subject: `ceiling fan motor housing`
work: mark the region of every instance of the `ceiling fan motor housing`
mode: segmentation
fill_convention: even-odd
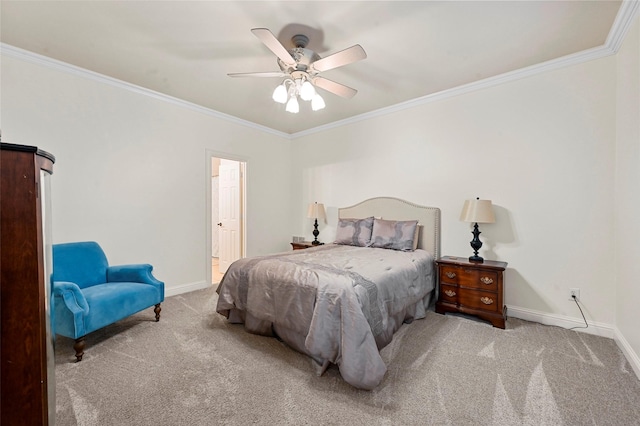
[[[309,41],[309,37],[299,34],[292,37],[292,41],[295,47],[288,51],[296,62],[295,68],[284,63],[281,59],[277,58],[278,65],[283,72],[291,73],[295,71],[308,72],[310,65],[321,58],[317,53],[312,50],[306,48]]]
[[[295,48],[289,51],[289,52],[296,62],[295,67],[289,66],[282,61],[279,57],[277,61],[280,68],[283,72],[302,71],[307,71],[312,63],[322,58],[318,54],[313,51],[309,49],[303,48]]]

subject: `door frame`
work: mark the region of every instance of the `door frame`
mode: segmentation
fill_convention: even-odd
[[[205,257],[206,255],[205,266],[207,283],[212,284],[212,269],[211,265],[212,253],[212,191],[212,183],[211,181],[212,167],[211,168],[212,158],[220,158],[244,163],[243,175],[241,181],[241,186],[242,190],[240,212],[240,223],[241,237],[240,258],[246,257],[246,252],[247,230],[246,223],[247,201],[247,180],[249,160],[247,157],[206,149],[205,152],[205,173],[206,177],[205,188],[205,204],[206,202],[205,225],[206,232],[205,245]]]

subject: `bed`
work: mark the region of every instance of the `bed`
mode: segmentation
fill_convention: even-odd
[[[372,389],[379,385],[386,372],[386,366],[378,351],[391,342],[393,334],[405,323],[424,318],[435,293],[435,262],[440,252],[440,212],[438,208],[420,206],[397,198],[378,197],[338,210],[336,241],[307,249],[242,259],[231,264],[217,289],[218,297],[216,311],[233,323],[242,323],[248,332],[277,337],[294,349],[310,356],[314,361],[320,376],[332,362],[337,365],[344,380],[357,388]]]

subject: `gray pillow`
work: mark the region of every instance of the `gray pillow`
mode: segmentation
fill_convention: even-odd
[[[338,244],[358,246],[365,247],[369,245],[372,232],[374,217],[369,217],[364,219],[347,219],[343,218],[339,220],[336,232],[336,238],[335,243]]]
[[[388,220],[374,219],[370,247],[390,249],[404,251],[413,251],[418,221],[417,220],[405,221],[394,221]]]

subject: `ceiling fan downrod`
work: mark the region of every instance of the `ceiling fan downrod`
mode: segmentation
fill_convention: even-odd
[[[308,45],[309,39],[307,36],[300,34],[296,35],[294,35],[291,40],[296,48],[304,48]]]

